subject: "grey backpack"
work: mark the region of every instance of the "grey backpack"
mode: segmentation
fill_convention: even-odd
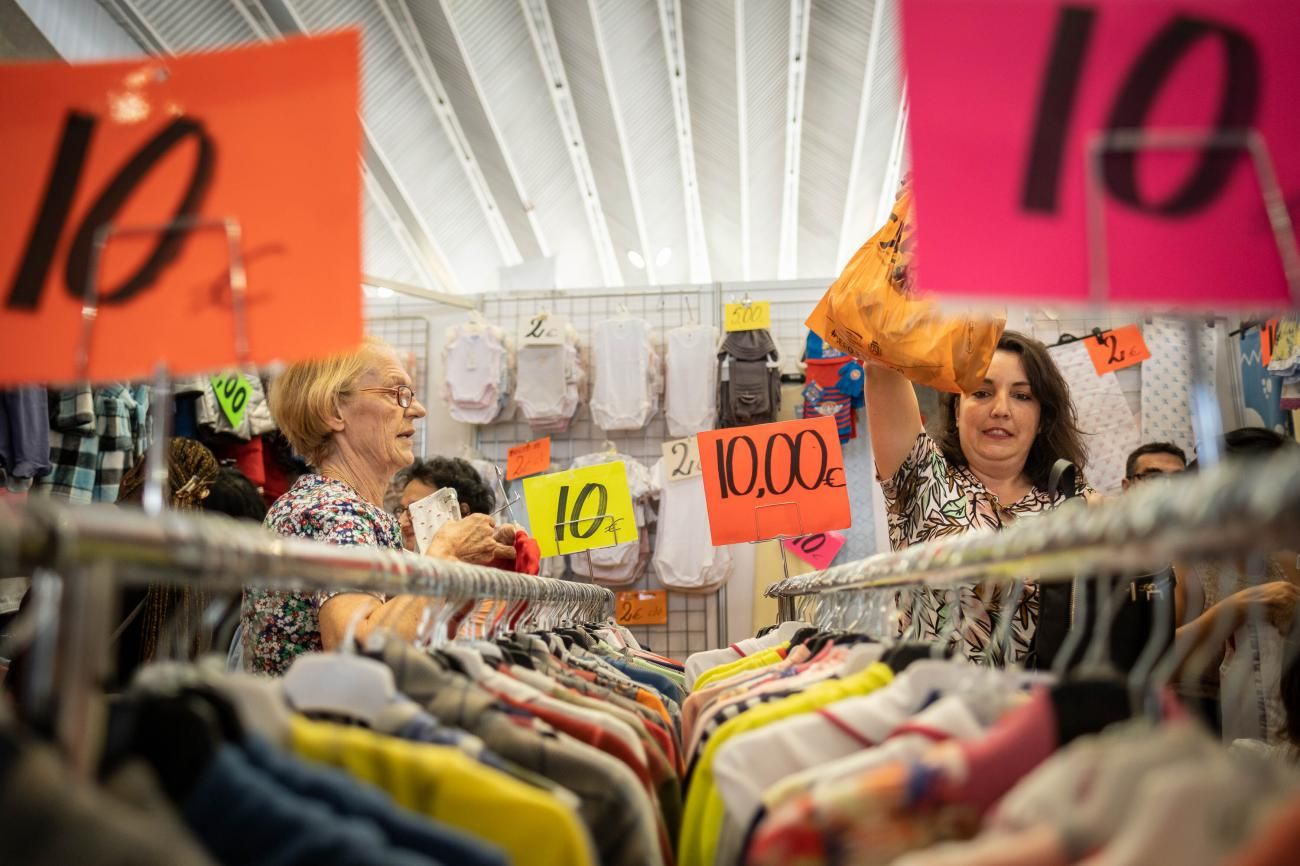
[[[736,427],[775,421],[780,407],[780,386],[779,355],[769,330],[729,332],[719,351],[718,398],[719,427]]]

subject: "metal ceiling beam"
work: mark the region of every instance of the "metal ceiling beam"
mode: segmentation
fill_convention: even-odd
[[[784,280],[797,277],[800,171],[804,100],[811,11],[811,0],[790,0],[790,20],[786,110],[787,125],[778,268],[778,278]]]
[[[743,281],[751,281],[751,224],[749,194],[750,177],[748,135],[746,34],[744,12],[745,0],[735,0],[735,50],[737,85],[739,172],[740,237],[741,245],[741,277]]]
[[[690,277],[693,282],[708,282],[712,281],[707,242],[705,234],[698,176],[695,162],[687,79],[687,67],[680,0],[659,0],[658,4],[673,102],[684,194]]]
[[[555,108],[555,117],[568,145],[569,157],[587,215],[600,264],[600,271],[608,286],[623,286],[623,275],[600,201],[600,195],[577,113],[570,95],[569,80],[555,35],[555,28],[544,0],[520,0],[519,6],[523,13],[538,61],[550,84],[551,103]],[[632,186],[632,207],[636,209],[636,189]],[[599,35],[599,24],[593,20],[593,25]],[[637,224],[639,228],[642,219],[637,211]],[[618,112],[614,113],[614,123],[618,124]]]
[[[397,219],[395,229],[409,241],[417,255],[416,262],[424,273],[434,278],[441,287],[453,293],[464,293],[432,233],[411,202],[391,168],[387,163],[362,117],[360,121],[363,141],[362,161],[373,184],[371,189],[384,199],[384,203]],[[289,0],[256,0],[268,18],[282,34],[309,34],[310,30],[306,27]],[[229,0],[236,8],[241,6],[240,0]]]
[[[440,121],[453,148],[460,155],[458,160],[477,199],[506,265],[516,265],[522,261],[521,254],[482,171],[424,44],[417,31],[406,0],[385,0],[380,7],[402,50],[429,102],[431,108]]]

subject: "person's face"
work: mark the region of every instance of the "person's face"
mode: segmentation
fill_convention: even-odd
[[[397,392],[371,389],[395,389],[401,386],[411,387],[411,380],[394,352],[388,349],[377,348],[370,351],[371,363],[346,396],[340,399],[341,428],[337,433],[344,451],[387,481],[397,471],[413,462],[414,421],[425,416],[425,409],[415,398],[407,408],[400,407]]]
[[[1122,481],[1124,491],[1128,490],[1131,486],[1142,481],[1183,472],[1186,468],[1184,462],[1175,455],[1163,452],[1141,454],[1136,460],[1133,473]]]
[[[1000,350],[995,353],[983,383],[971,393],[961,395],[957,402],[957,424],[960,442],[966,459],[978,470],[980,465],[1018,463],[1022,469],[1038,432],[1041,407],[1031,389],[1021,356],[1015,352]]]
[[[411,504],[437,492],[437,488],[418,480],[413,480],[408,483],[403,492],[397,514],[403,537],[405,547],[409,550],[418,552],[416,545],[416,540],[410,516],[409,508]]]

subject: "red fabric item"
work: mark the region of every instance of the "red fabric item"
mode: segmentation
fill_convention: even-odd
[[[1300,797],[1294,797],[1276,811],[1258,827],[1247,843],[1229,862],[1230,866],[1291,866],[1300,860]]]
[[[265,482],[262,488],[264,501],[270,506],[288,491],[291,485],[286,475],[274,457],[270,449],[264,449],[263,469]]]
[[[540,570],[540,549],[536,541],[524,531],[518,530],[514,540],[515,556],[514,560],[499,559],[492,562],[490,566],[501,570],[536,576]]]
[[[235,460],[236,468],[252,482],[258,489],[264,489],[267,481],[262,438],[258,435],[247,442],[229,445],[225,448],[226,456]]]
[[[1007,714],[981,738],[960,744],[967,765],[963,783],[949,782],[942,793],[942,800],[951,803],[961,802],[974,807],[982,813],[994,805],[1002,796],[1052,754],[1058,747],[1055,713],[1048,688],[1040,688],[1034,693],[1029,702]]]

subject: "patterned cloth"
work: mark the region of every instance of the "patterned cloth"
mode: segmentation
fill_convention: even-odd
[[[1137,420],[1114,371],[1099,376],[1083,339],[1048,349],[1069,387],[1070,396],[1077,413],[1087,455],[1087,464],[1092,481],[1102,493],[1118,493],[1125,475],[1127,456],[1142,443]]]
[[[88,386],[50,393],[50,461],[54,465],[50,474],[39,480],[36,486],[51,496],[80,504],[95,502],[116,502],[122,477],[143,454],[148,444],[148,422],[149,393],[147,387],[114,385],[92,391]]]
[[[361,545],[402,550],[402,536],[397,519],[365,500],[348,484],[315,474],[308,474],[299,478],[288,492],[274,503],[263,524],[279,534],[345,545]],[[244,668],[253,672],[282,675],[298,654],[322,650],[318,617],[319,606],[338,592],[307,593],[270,591],[250,588],[244,591],[241,614],[245,638]]]
[[[998,529],[1018,517],[1044,512],[1064,502],[1035,486],[1018,502],[1004,507],[967,466],[951,465],[932,438],[923,431],[895,476],[881,483],[887,507],[891,549],[898,551],[910,546],[979,529]],[[954,645],[959,632],[963,649],[970,660],[1002,664],[1002,648],[990,644],[1005,587],[974,584],[961,586],[959,607],[934,589],[922,588],[919,597],[903,596],[899,635],[911,626],[911,609],[917,608],[922,619],[921,640],[933,639],[942,634],[951,634]],[[1037,586],[1028,582],[1014,615],[1014,657],[1024,658],[1034,634],[1038,610]],[[1077,474],[1077,493],[1091,492],[1081,472]],[[958,628],[952,629],[952,618],[959,609]]]
[[[1193,455],[1200,437],[1195,430],[1197,420],[1191,413],[1192,357],[1186,322],[1178,319],[1156,317],[1143,327],[1143,336],[1152,357],[1141,364],[1141,438],[1143,442],[1171,442],[1183,449],[1186,454]],[[1199,354],[1210,382],[1217,381],[1218,347],[1222,341],[1222,333],[1217,323],[1208,327],[1199,323],[1196,327]]]

